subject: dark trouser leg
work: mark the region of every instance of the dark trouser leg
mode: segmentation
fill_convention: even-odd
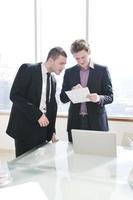
[[[29,150],[28,146],[27,148],[25,142],[20,140],[15,140],[15,149],[16,157],[20,156],[21,155]]]
[[[15,140],[15,149],[16,157],[17,157],[25,153],[35,147],[36,147],[41,144],[45,143],[45,140],[42,138],[38,138],[40,139],[35,140],[32,138],[28,139],[30,138],[23,140]]]
[[[70,130],[68,133],[68,138],[69,142],[72,142],[72,135]]]
[[[80,127],[79,125],[79,129],[84,130],[91,130],[90,124],[89,121],[88,115],[81,115],[79,119],[81,119],[79,121]],[[72,135],[70,131],[68,133],[68,138],[69,142],[73,142],[72,137]]]
[[[80,129],[83,130],[89,130],[90,128],[89,122],[88,115],[81,115],[80,118]]]

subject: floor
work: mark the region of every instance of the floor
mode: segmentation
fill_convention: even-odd
[[[11,160],[15,158],[15,154],[13,150],[6,150],[0,149],[0,161],[2,162]]]

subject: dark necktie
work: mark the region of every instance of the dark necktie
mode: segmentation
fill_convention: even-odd
[[[50,73],[47,73],[47,83],[46,96],[46,107],[48,105],[49,101],[50,97],[49,99],[50,91]]]

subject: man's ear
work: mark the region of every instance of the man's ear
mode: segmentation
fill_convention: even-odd
[[[49,63],[51,63],[52,64],[54,60],[52,59],[54,58],[49,58]]]

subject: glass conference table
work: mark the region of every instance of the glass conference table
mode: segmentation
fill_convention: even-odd
[[[25,154],[9,162],[8,161],[8,165],[12,179],[13,179],[12,183],[7,187],[24,183],[31,182],[38,182],[40,186],[46,195],[48,200],[114,200],[133,200],[133,150],[125,147],[119,146],[117,150],[117,158],[97,156],[77,154],[74,153],[72,144],[61,141],[58,142],[53,144],[49,143]]]

